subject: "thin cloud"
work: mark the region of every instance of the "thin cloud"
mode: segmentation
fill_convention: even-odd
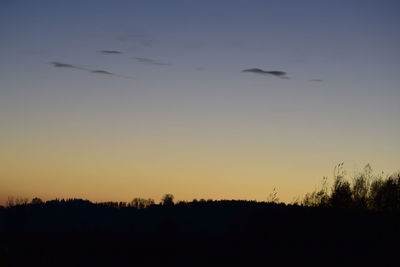
[[[92,70],[90,71],[91,73],[100,74],[114,76],[127,79],[133,79],[132,77],[118,74],[112,73],[108,71],[102,70]]]
[[[100,50],[99,53],[104,54],[123,54],[123,53],[122,51],[114,50]]]
[[[82,70],[87,71],[91,73],[100,74],[106,75],[119,77],[128,79],[132,79],[132,77],[117,74],[104,70],[94,69],[96,70],[84,68],[75,65],[59,62],[50,62],[54,67],[59,68],[68,68]]]
[[[92,73],[104,74],[109,75],[114,75],[116,74],[103,70],[91,70]]]
[[[136,58],[136,59],[138,62],[145,63],[153,65],[162,66],[167,66],[171,65],[170,63],[162,62],[147,58],[137,57]]]
[[[70,64],[59,62],[50,62],[54,67],[59,68],[69,68],[83,70],[87,70],[87,69],[77,66]]]
[[[286,72],[282,71],[278,71],[274,70],[272,71],[268,71],[257,68],[250,68],[252,69],[246,69],[241,71],[243,72],[247,72],[264,75],[271,75],[284,79],[288,79],[287,74]]]

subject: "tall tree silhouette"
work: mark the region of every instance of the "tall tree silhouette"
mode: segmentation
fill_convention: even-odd
[[[162,205],[165,206],[173,206],[174,204],[174,196],[171,194],[165,194],[162,199]]]

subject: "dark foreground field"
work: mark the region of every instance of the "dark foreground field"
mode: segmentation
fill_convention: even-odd
[[[399,266],[400,214],[396,212],[376,212],[363,210],[301,207],[281,204],[240,201],[212,201],[184,203],[173,205],[153,205],[144,209],[138,209],[131,207],[112,207],[81,200],[71,200],[21,205],[0,209],[0,266],[128,266],[171,265],[176,264],[189,266],[201,265],[281,266],[286,264],[333,265],[353,265]]]

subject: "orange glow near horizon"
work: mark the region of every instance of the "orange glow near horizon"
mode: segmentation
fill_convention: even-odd
[[[34,140],[20,139],[16,136],[2,143],[3,151],[10,151],[6,154],[1,154],[0,159],[3,164],[0,173],[2,178],[1,197],[0,201],[4,204],[8,196],[49,199],[60,198],[82,198],[94,201],[129,201],[135,197],[154,198],[157,202],[165,192],[174,194],[177,200],[208,199],[231,199],[266,200],[273,187],[277,189],[280,200],[289,202],[318,187],[323,176],[331,176],[333,162],[341,155],[324,155],[328,158],[324,161],[313,156],[318,151],[309,146],[308,150],[268,142],[262,143],[240,139],[232,140],[222,139],[185,138],[165,140],[161,138],[149,137],[138,142],[120,139],[116,140],[110,135],[108,143],[97,135],[62,136],[56,133]],[[349,172],[361,170],[362,166],[349,163]],[[381,160],[381,164],[390,162]]]
[[[174,194],[176,200],[209,199],[243,199],[264,201],[275,187],[281,201],[290,202],[319,187],[324,176],[331,178],[335,164],[344,162],[349,180],[369,162],[375,172],[390,174],[400,169],[400,119],[399,1],[362,3],[354,1],[302,1],[255,1],[251,4],[227,1],[161,1],[158,5],[148,1],[96,1],[95,5],[81,1],[1,1],[0,8],[0,174],[0,203],[5,203],[8,196],[45,199],[64,198],[82,198],[94,201],[129,201],[136,197],[153,198],[156,202],[166,193]]]

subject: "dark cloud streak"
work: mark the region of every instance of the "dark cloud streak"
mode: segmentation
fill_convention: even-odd
[[[104,54],[123,54],[123,52],[116,50],[100,50],[99,53]]]
[[[82,70],[97,74],[101,74],[106,75],[119,77],[128,79],[132,79],[132,77],[117,74],[104,70],[96,70],[79,67],[74,65],[60,62],[50,62],[54,67],[59,68],[68,68]]]
[[[274,70],[272,71],[268,71],[257,68],[250,68],[252,69],[246,69],[241,71],[243,72],[247,72],[264,75],[271,75],[284,79],[288,79],[287,74],[286,72],[282,71],[278,71]]]
[[[88,69],[80,67],[70,64],[59,62],[50,62],[54,67],[59,68],[69,68],[83,70],[88,70]]]
[[[92,73],[102,74],[111,75],[116,75],[112,73],[104,70],[91,70]]]

